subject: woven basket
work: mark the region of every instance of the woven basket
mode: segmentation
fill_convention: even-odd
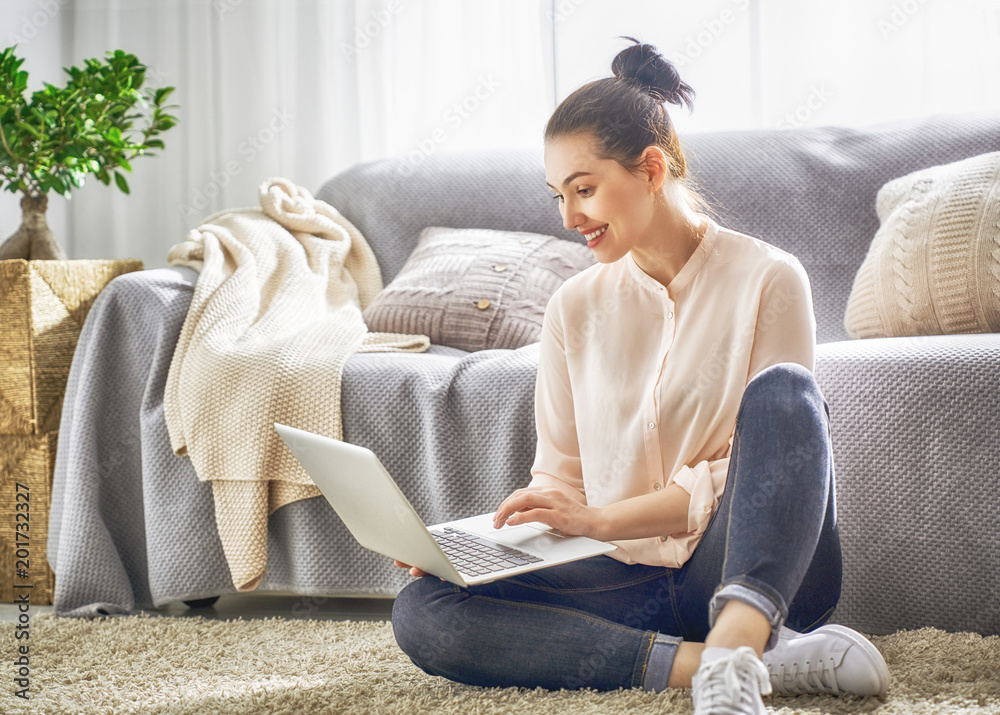
[[[75,348],[88,311],[102,289],[116,276],[142,269],[141,260],[92,260],[48,261],[0,260],[0,491],[0,599],[9,603],[16,593],[30,592],[31,604],[51,604],[53,580],[45,555],[51,485],[63,396]],[[29,494],[28,550],[30,554],[27,580],[16,577],[17,523],[24,523],[16,494]],[[32,584],[27,590],[15,590],[15,585]]]
[[[64,388],[78,337],[88,311],[99,293],[113,278],[125,273],[142,269],[141,260],[107,260],[40,261],[0,260],[0,434],[44,434],[58,429]]]
[[[51,500],[51,487],[56,448],[57,432],[51,432],[44,435],[0,435],[0,602],[15,603],[19,595],[26,594],[31,604],[44,605],[52,603],[54,576],[46,557],[49,507]]]

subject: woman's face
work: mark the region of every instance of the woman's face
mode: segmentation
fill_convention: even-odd
[[[585,237],[597,260],[603,264],[617,261],[649,235],[654,216],[653,186],[644,173],[637,177],[614,160],[597,158],[589,135],[571,135],[550,140],[545,144],[544,159],[547,183],[558,203],[565,228],[578,231]]]

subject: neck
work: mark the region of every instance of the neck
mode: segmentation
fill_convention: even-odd
[[[666,287],[680,271],[697,249],[707,227],[707,220],[696,214],[682,197],[676,195],[656,202],[656,209],[653,213],[648,240],[632,248],[631,253],[636,263],[642,270]]]

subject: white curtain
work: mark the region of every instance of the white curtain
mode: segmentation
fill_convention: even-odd
[[[611,58],[625,45],[616,35],[630,35],[654,45],[678,66],[681,76],[696,90],[695,112],[674,112],[678,132],[830,125],[857,126],[940,112],[1000,112],[1000,0],[838,0],[834,2],[804,2],[800,0],[712,0],[701,2],[638,0],[627,2],[596,2],[592,0],[555,0],[572,11],[556,27],[556,73],[560,95],[588,80],[609,74]]]
[[[270,0],[178,0],[174,2],[79,0],[73,3],[70,34],[73,58],[100,56],[106,49],[124,47],[150,66],[155,84],[177,86],[173,97],[181,123],[162,137],[168,147],[158,157],[133,161],[132,194],[126,197],[101,185],[89,185],[70,202],[67,249],[76,257],[137,256],[151,267],[165,264],[166,250],[211,213],[224,208],[255,205],[258,183],[271,176],[284,176],[315,192],[327,178],[359,161],[399,155],[414,164],[430,152],[478,146],[528,145],[537,140],[533,119],[545,97],[537,4],[525,3],[407,2],[403,0],[303,0],[295,3]],[[511,95],[522,94],[534,110],[511,118]],[[532,51],[509,52],[505,37]],[[469,28],[490,27],[486,36],[475,37]]]
[[[843,0],[834,4],[793,0],[718,0],[694,3],[676,0],[53,0],[0,0],[0,36],[6,45],[19,41],[33,91],[44,81],[62,84],[60,69],[121,47],[149,65],[148,83],[174,86],[179,125],[162,136],[167,148],[157,157],[135,159],[128,197],[91,179],[67,201],[50,196],[50,223],[72,258],[140,257],[148,267],[163,267],[167,250],[214,210],[255,204],[257,184],[270,176],[285,176],[315,192],[326,179],[357,162],[390,156],[411,167],[433,153],[470,149],[536,147],[554,105],[582,83],[609,74],[611,60],[627,43],[616,36],[630,35],[659,47],[697,92],[694,113],[673,112],[680,132],[841,124],[856,126],[934,112],[1000,112],[1000,0]],[[15,196],[0,196],[0,238],[14,232],[20,220]]]

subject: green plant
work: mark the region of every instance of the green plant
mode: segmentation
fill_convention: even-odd
[[[14,55],[15,46],[6,48],[0,56],[0,190],[22,193],[23,222],[21,229],[0,248],[0,258],[39,258],[62,257],[62,250],[48,232],[51,245],[38,235],[40,223],[48,231],[44,218],[48,192],[54,191],[66,197],[75,188],[82,188],[89,173],[108,186],[112,180],[121,191],[129,194],[129,186],[123,172],[132,172],[131,161],[165,145],[157,137],[179,121],[167,111],[175,107],[164,104],[174,87],[143,88],[147,68],[133,55],[122,50],[109,51],[105,60],[87,59],[82,67],[63,68],[70,77],[63,88],[47,83],[26,101],[28,74],[19,69],[24,60]]]

